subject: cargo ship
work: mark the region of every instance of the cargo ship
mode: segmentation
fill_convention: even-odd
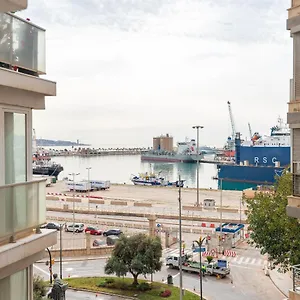
[[[217,165],[218,171],[218,184],[220,189],[227,190],[242,190],[248,188],[254,188],[260,185],[274,185],[277,176],[281,176],[283,170],[289,166],[290,162],[290,130],[279,117],[277,125],[271,128],[271,135],[262,137],[257,131],[252,137],[250,141],[241,141],[240,133],[236,133],[235,146],[235,165]]]
[[[185,142],[177,142],[177,151],[174,151],[173,146],[173,138],[168,133],[164,136],[156,137],[153,138],[153,149],[144,154],[141,155],[141,161],[164,162],[172,162],[193,163],[196,161],[194,156],[197,156],[197,147],[194,139],[189,140],[187,138]],[[199,159],[203,159],[204,155],[200,150],[198,155]]]

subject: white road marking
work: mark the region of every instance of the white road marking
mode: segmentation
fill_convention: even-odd
[[[237,262],[236,260],[237,264],[241,264],[243,261],[244,257],[240,257],[240,258]]]
[[[74,269],[72,268],[67,268],[64,270],[68,271],[72,271]]]
[[[247,257],[243,263],[248,264],[251,258],[249,257]]]
[[[251,264],[254,264],[256,260],[254,257],[251,262]]]
[[[43,269],[39,267],[34,264],[33,263],[33,267],[40,271],[41,272],[47,275],[49,275],[49,272],[48,272]]]

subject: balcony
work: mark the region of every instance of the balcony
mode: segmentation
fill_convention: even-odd
[[[46,204],[45,179],[41,180],[0,186],[0,243],[9,241],[13,242],[18,238],[33,233],[33,229],[38,228],[44,223],[46,222]]]
[[[26,9],[28,5],[28,1],[26,0],[1,0],[0,3],[0,12],[14,12]]]
[[[24,20],[13,14],[7,13],[0,13],[0,67],[18,71],[27,74],[37,76],[46,72],[45,59],[45,30],[25,20]]]

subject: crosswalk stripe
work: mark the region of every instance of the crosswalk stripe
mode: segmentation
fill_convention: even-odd
[[[254,264],[256,260],[254,257],[251,262],[251,264]]]
[[[239,264],[241,264],[243,261],[244,257],[240,257],[240,259],[236,262]]]
[[[257,263],[256,261],[256,265],[262,265],[263,264],[261,259],[258,259]]]
[[[249,257],[247,257],[244,262],[246,264],[248,264],[251,258]]]

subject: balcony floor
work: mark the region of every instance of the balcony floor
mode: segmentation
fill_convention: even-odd
[[[1,279],[27,267],[32,264],[36,261],[42,259],[45,255],[45,249],[57,243],[57,231],[55,230],[42,229],[40,234],[33,234],[29,236],[19,239],[15,243],[11,243],[1,246],[0,247],[0,279]]]

